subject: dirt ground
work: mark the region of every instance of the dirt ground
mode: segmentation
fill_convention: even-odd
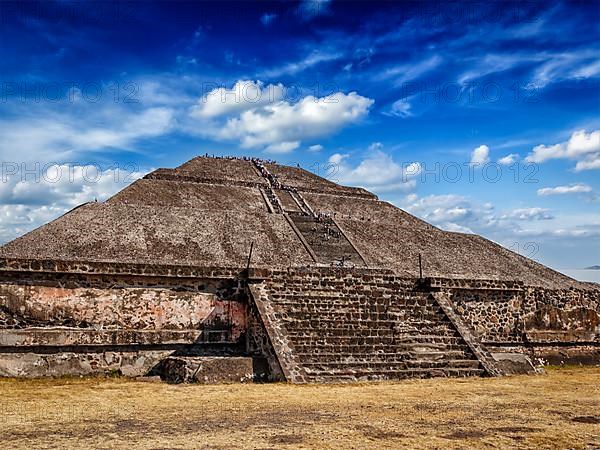
[[[290,385],[282,384],[212,385],[170,385],[119,379],[86,379],[0,380],[0,448],[129,448],[133,449],[218,448],[357,448],[600,448],[600,368],[549,369],[545,375],[508,377],[492,379],[437,379],[346,385]]]

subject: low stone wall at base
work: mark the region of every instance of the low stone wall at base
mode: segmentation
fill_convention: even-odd
[[[165,358],[172,354],[172,350],[141,350],[139,351],[117,351],[44,353],[26,352],[20,353],[12,352],[0,353],[0,377],[36,378],[41,377],[85,376],[98,375],[122,375],[130,377],[138,377],[151,375],[153,369]]]
[[[600,365],[600,345],[595,343],[581,344],[558,343],[552,344],[530,343],[526,345],[505,346],[489,344],[487,345],[488,349],[496,354],[501,353],[520,353],[528,356],[535,366],[545,366],[549,365],[553,366],[570,365]]]
[[[101,330],[60,327],[54,328],[43,328],[13,329],[0,330],[0,377],[49,377],[104,375],[122,375],[132,377],[160,375],[162,361],[171,356],[183,356],[228,357],[245,353],[245,341],[234,342],[225,340],[212,341],[213,334],[207,335],[201,330]],[[222,334],[222,338],[227,338],[227,334]]]

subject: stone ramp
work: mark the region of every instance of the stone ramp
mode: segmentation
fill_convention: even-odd
[[[393,379],[440,376],[481,376],[489,373],[431,294],[414,291],[411,286],[391,275],[353,274],[349,272],[343,277],[322,275],[306,273],[300,275],[291,273],[252,285],[250,289],[287,381],[294,382],[327,382]]]

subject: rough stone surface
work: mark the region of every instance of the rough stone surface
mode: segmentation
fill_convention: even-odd
[[[409,281],[398,278],[388,273],[369,271],[362,275],[351,272],[321,271],[292,271],[273,273],[268,280],[250,287],[254,300],[264,320],[266,329],[286,379],[290,382],[394,379],[407,377],[458,376],[493,374],[489,363],[481,361],[431,294],[417,290]]]
[[[144,376],[169,355],[172,351],[107,351],[97,352],[63,351],[56,353],[38,353],[30,352],[11,353],[0,352],[0,376],[29,378],[50,376],[52,377],[73,376],[104,375],[122,375],[132,377]]]
[[[536,370],[528,356],[522,353],[517,353],[501,352],[499,353],[491,353],[496,365],[501,371],[503,373],[508,375],[521,374],[531,374],[536,373]]]
[[[161,378],[167,382],[173,384],[186,383],[199,383],[206,384],[228,382],[245,382],[252,381],[253,377],[253,362],[252,358],[244,357],[169,357],[162,362]]]
[[[0,248],[0,376],[82,375],[120,373],[133,376],[155,376],[168,356],[173,364],[205,374],[195,381],[212,381],[215,373],[238,380],[241,366],[193,358],[242,358],[254,360],[253,375],[261,380],[330,381],[436,376],[491,375],[513,370],[509,366],[524,355],[536,363],[600,363],[600,285],[574,280],[478,236],[442,231],[359,188],[341,186],[301,169],[256,161],[199,157],[175,169],[158,169],[103,203],[88,203]],[[418,255],[422,257],[424,279],[419,276]],[[518,354],[515,358],[491,357],[498,354]]]

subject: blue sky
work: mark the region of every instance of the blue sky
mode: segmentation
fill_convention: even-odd
[[[316,2],[170,2],[4,1],[0,3],[0,153],[3,163],[0,190],[0,241],[7,241],[57,216],[80,203],[105,198],[153,168],[176,166],[198,154],[255,155],[305,167],[341,183],[364,186],[385,199],[447,230],[478,233],[555,268],[579,268],[600,263],[600,10],[597,3],[493,2],[469,3],[324,1]]]

